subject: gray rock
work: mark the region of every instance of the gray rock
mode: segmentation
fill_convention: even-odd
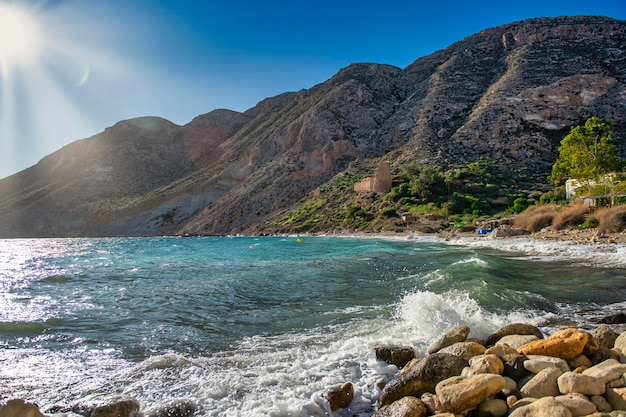
[[[596,328],[592,333],[592,335],[598,344],[600,348],[610,349],[614,347],[615,341],[618,335],[608,326],[604,324]]]
[[[574,373],[575,372],[567,372],[558,377],[557,383],[559,391],[563,394],[577,393],[590,396],[604,394],[607,386],[601,380],[590,375]]]
[[[514,323],[509,325],[502,327],[488,337],[485,342],[486,345],[489,346],[495,345],[501,338],[505,336],[516,335],[533,335],[540,339],[544,338],[541,332],[537,327],[530,325],[522,323]]]
[[[524,397],[540,398],[549,396],[553,397],[561,394],[560,393],[557,383],[557,379],[564,373],[561,370],[555,367],[550,367],[545,369],[544,369],[532,377],[530,380],[520,387],[520,391]]]
[[[474,342],[459,342],[454,344],[440,350],[439,352],[442,353],[449,354],[461,357],[466,361],[469,361],[472,357],[484,354],[486,350],[485,347],[478,343]]]

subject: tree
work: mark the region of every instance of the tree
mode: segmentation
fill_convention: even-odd
[[[569,178],[575,178],[588,184],[599,179],[609,173],[621,170],[622,164],[618,156],[618,148],[611,136],[612,132],[611,125],[603,119],[592,117],[587,120],[583,126],[577,126],[570,129],[570,133],[562,140],[559,149],[559,156],[552,168],[552,172],[548,179],[558,184]]]

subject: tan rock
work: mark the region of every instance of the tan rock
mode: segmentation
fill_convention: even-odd
[[[469,359],[469,366],[466,371],[465,375],[470,375],[483,374],[488,373],[501,375],[504,369],[504,365],[501,359],[497,355],[493,354],[487,355],[481,355],[475,356]]]
[[[428,347],[427,352],[430,354],[437,352],[444,348],[452,345],[456,343],[465,341],[470,332],[470,328],[466,325],[458,325],[453,327],[448,330],[436,340]]]
[[[520,353],[527,355],[543,355],[556,357],[567,360],[572,359],[582,353],[591,336],[588,333],[582,332],[574,328],[568,328],[555,333],[546,339],[535,341],[522,346],[517,349]]]
[[[470,359],[475,356],[484,354],[486,350],[484,346],[475,342],[459,342],[454,344],[440,350],[439,353],[443,353],[452,355],[457,356],[461,358],[466,361]]]
[[[567,407],[560,403],[552,397],[546,397],[537,400],[529,404],[517,407],[509,414],[509,417],[572,417],[572,414]]]
[[[505,344],[515,349],[516,349],[528,343],[538,340],[541,340],[537,336],[533,335],[509,335],[501,338],[495,345]]]
[[[43,417],[45,416],[41,413],[36,405],[28,403],[21,399],[14,399],[9,401],[0,408],[0,417]]]
[[[518,390],[516,381],[509,377],[505,377],[505,385],[502,390],[502,393],[507,396],[514,395],[518,393]]]
[[[583,375],[588,375],[598,379],[602,381],[602,383],[606,384],[613,380],[617,379],[625,373],[626,373],[626,364],[623,364],[618,361],[614,359],[610,359],[605,361],[583,371]]]
[[[506,401],[499,399],[488,399],[480,403],[474,414],[477,417],[501,417],[505,415],[508,411],[508,407]]]
[[[603,395],[606,389],[606,385],[601,380],[589,375],[582,374],[571,372],[566,372],[558,378],[557,382],[559,390],[562,394],[578,393],[589,396],[596,395]]]
[[[461,376],[449,378],[437,384],[435,391],[444,410],[455,413],[463,413],[474,409],[483,401],[495,395],[501,391],[505,384],[504,376],[489,374],[479,374],[465,377]]]
[[[551,367],[555,367],[559,369],[563,372],[567,372],[571,370],[570,369],[568,363],[563,359],[550,356],[540,355],[527,355],[528,359],[524,363],[524,367],[530,372],[535,374],[546,368]]]
[[[341,408],[345,408],[350,405],[354,397],[354,388],[352,382],[347,382],[339,387],[333,388],[325,392],[324,397],[328,402],[332,411],[335,411]]]
[[[431,393],[425,393],[421,396],[421,400],[425,405],[429,415],[437,414],[444,412],[444,410],[438,398],[435,394]]]
[[[520,391],[524,397],[540,398],[550,396],[554,397],[560,394],[557,382],[557,380],[563,373],[561,370],[555,367],[550,367],[542,370],[531,378],[530,380],[520,387]]]
[[[506,362],[522,355],[515,349],[505,344],[496,344],[496,345],[488,348],[485,352],[485,354],[494,354],[498,356],[503,362]]]
[[[571,394],[554,397],[558,402],[566,406],[572,414],[573,417],[580,417],[589,415],[598,411],[594,403],[593,403],[583,395]]]
[[[598,412],[609,412],[612,410],[611,406],[605,398],[601,396],[592,396],[590,399],[592,403],[596,406]]]
[[[579,368],[589,368],[593,366],[593,364],[589,358],[584,355],[580,355],[568,361],[567,362],[569,366],[570,370],[576,369]]]
[[[613,347],[620,349],[622,352],[626,351],[626,332],[624,332],[617,336]]]
[[[427,415],[427,411],[426,407],[421,400],[411,396],[406,396],[388,405],[383,406],[375,413],[373,417],[424,417]]]

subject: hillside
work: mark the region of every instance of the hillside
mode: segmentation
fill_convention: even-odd
[[[602,117],[614,126],[614,138],[624,150],[626,143],[626,22],[600,17],[563,17],[530,20],[488,29],[416,61],[404,69],[378,64],[355,64],[343,69],[330,79],[307,90],[282,94],[265,100],[243,113],[220,109],[198,117],[182,127],[153,116],[121,122],[90,138],[77,141],[42,159],[37,165],[0,181],[0,237],[51,236],[148,236],[168,234],[223,234],[318,230],[340,226],[330,221],[314,225],[286,221],[299,211],[321,210],[327,219],[339,221],[354,204],[366,197],[356,195],[351,188],[355,182],[372,173],[381,159],[391,161],[395,173],[409,161],[452,169],[479,163],[488,164],[491,199],[507,198],[521,192],[549,189],[546,179],[563,135],[590,116]]]

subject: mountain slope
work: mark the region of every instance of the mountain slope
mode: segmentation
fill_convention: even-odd
[[[382,158],[393,161],[412,160],[450,167],[487,157],[494,162],[510,189],[521,189],[531,184],[543,187],[560,140],[571,127],[594,115],[612,122],[617,142],[626,148],[626,22],[599,17],[567,17],[550,19],[534,19],[485,30],[415,62],[404,69],[375,64],[355,64],[341,70],[330,79],[310,89],[269,98],[242,114],[222,109],[198,117],[183,127],[155,117],[123,121],[95,136],[72,144],[45,158],[33,167],[0,181],[0,236],[75,236],[258,233],[264,223],[346,170],[370,169]]]

